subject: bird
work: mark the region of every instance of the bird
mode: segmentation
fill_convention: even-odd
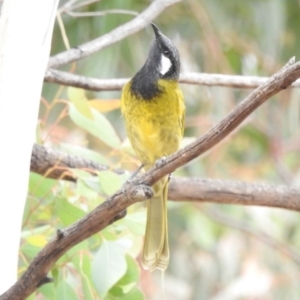
[[[121,109],[125,122],[127,134],[133,149],[146,171],[153,167],[159,162],[179,149],[184,131],[185,109],[184,97],[178,83],[180,71],[180,53],[171,40],[162,33],[155,24],[151,23],[154,33],[154,38],[146,61],[142,67],[124,87],[122,91],[121,104]],[[156,269],[165,271],[169,263],[170,258],[168,236],[167,205],[169,174],[153,184],[153,197],[147,201],[147,216],[145,236],[142,257],[142,265],[144,269],[152,271]]]

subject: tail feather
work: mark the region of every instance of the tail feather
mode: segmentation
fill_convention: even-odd
[[[147,220],[142,262],[145,269],[153,270],[156,269],[164,270],[167,268],[169,261],[168,231],[167,216],[167,205],[168,183],[168,178],[166,177],[157,182],[153,187],[154,193],[154,197],[147,201]]]

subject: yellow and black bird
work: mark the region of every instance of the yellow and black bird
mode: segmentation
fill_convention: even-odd
[[[144,65],[131,80],[123,88],[121,103],[121,109],[125,119],[126,127],[128,136],[134,150],[144,166],[145,170],[149,169],[154,166],[156,161],[177,151],[180,145],[183,136],[185,112],[184,98],[178,84],[180,68],[180,59],[179,52],[170,39],[163,35],[155,25],[151,24],[155,34],[155,39],[150,49],[147,60]],[[153,270],[156,269],[165,270],[169,262],[167,211],[168,181],[168,175],[158,181],[153,187],[154,193],[153,198],[147,201],[147,220],[142,264],[145,269]]]

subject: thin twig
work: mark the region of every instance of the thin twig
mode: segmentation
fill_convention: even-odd
[[[70,10],[72,10],[80,8],[84,6],[86,6],[100,1],[98,0],[89,0],[83,1],[79,3],[75,4],[78,1],[76,0],[74,1],[76,2],[70,1],[72,2],[68,5],[65,5],[61,7],[60,13],[64,12],[66,13]]]
[[[122,14],[138,16],[138,12],[129,10],[116,9],[112,9],[110,10],[101,11],[91,12],[76,12],[69,10],[71,11],[66,11],[66,15],[67,14],[73,17],[93,17],[104,16],[110,14]]]
[[[146,26],[169,6],[181,1],[182,0],[155,0],[141,13],[129,22],[123,25],[116,28],[110,32],[98,38],[81,45],[77,47],[61,53],[51,57],[49,61],[48,67],[58,67],[78,60],[86,57],[111,45],[140,30]]]
[[[60,7],[59,7],[57,12],[60,13],[62,13],[66,10],[71,9],[72,6],[74,6],[72,5],[78,1],[79,0],[69,0]],[[91,0],[93,1],[95,1],[93,0]],[[95,0],[96,1],[98,0]]]
[[[82,76],[50,68],[46,72],[45,77],[45,81],[59,84],[81,88],[94,91],[110,91],[121,90],[124,85],[130,80],[129,78],[117,79],[100,79]],[[266,77],[245,76],[235,75],[208,74],[204,73],[184,73],[180,75],[179,83],[212,86],[218,86],[236,88],[255,88],[264,83],[270,78]],[[300,80],[297,80],[290,86],[295,87],[300,87]]]
[[[70,49],[70,45],[69,40],[67,36],[67,35],[64,24],[62,20],[61,15],[58,11],[56,16],[57,18],[58,26],[59,26],[63,41],[64,45],[67,48],[65,49]]]
[[[67,13],[69,11],[80,8],[84,6],[85,6],[98,2],[102,1],[100,0],[89,0],[83,1],[79,3],[75,3],[79,1],[77,0],[70,0],[64,4],[58,9],[57,13],[60,14]]]

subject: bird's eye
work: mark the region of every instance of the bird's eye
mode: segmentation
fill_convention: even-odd
[[[165,49],[164,51],[163,49],[163,54],[168,57],[170,53],[169,50]]]

